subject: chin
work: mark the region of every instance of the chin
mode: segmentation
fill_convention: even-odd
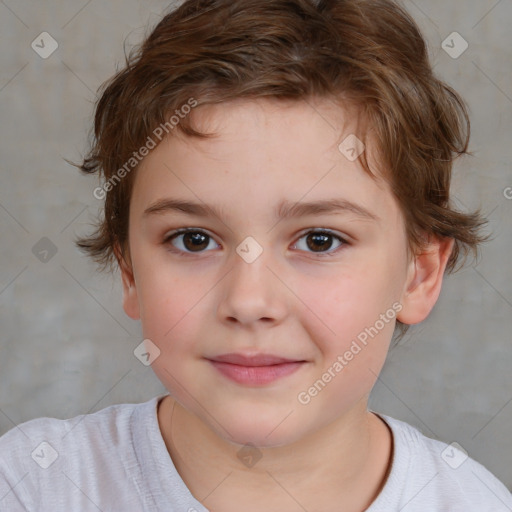
[[[241,421],[240,416],[231,419],[227,418],[226,423],[229,435],[217,425],[213,426],[217,434],[229,442],[244,446],[248,444],[263,448],[269,448],[289,445],[301,439],[307,432],[298,429],[298,426],[289,420],[282,421],[286,415],[279,418],[271,418],[266,421],[260,418],[257,422],[254,417],[248,416],[246,420]]]

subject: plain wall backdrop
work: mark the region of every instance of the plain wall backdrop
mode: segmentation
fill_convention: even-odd
[[[132,354],[142,338],[140,325],[127,317],[122,309],[119,273],[112,277],[98,273],[93,263],[76,249],[73,239],[88,232],[101,204],[92,194],[98,179],[83,176],[63,158],[79,161],[86,150],[98,86],[124,64],[123,44],[138,44],[172,4],[163,1],[111,0],[57,0],[51,1],[5,0],[0,2],[0,249],[0,434],[27,420],[43,416],[66,418],[97,411],[112,404],[145,401],[166,391],[151,370]],[[455,441],[512,489],[512,345],[512,269],[511,265],[512,233],[512,57],[512,0],[407,0],[402,3],[416,19],[426,36],[436,73],[463,95],[469,105],[472,123],[471,149],[475,155],[457,161],[453,182],[454,200],[462,208],[482,208],[494,238],[482,248],[481,258],[454,275],[446,277],[440,299],[428,320],[414,327],[391,353],[370,398],[370,408],[413,424],[426,435],[450,443]]]

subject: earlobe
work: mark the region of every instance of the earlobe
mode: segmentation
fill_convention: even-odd
[[[397,316],[398,320],[405,324],[411,325],[419,323],[429,315],[439,297],[445,270],[454,245],[454,238],[438,238],[430,241],[428,245],[421,253],[414,256],[410,264],[409,270],[401,301],[403,308]]]
[[[131,261],[126,261],[118,246],[116,245],[114,250],[121,274],[123,289],[123,308],[126,314],[131,318],[135,320],[140,319],[140,312],[137,291]]]

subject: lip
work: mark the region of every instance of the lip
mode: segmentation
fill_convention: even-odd
[[[241,384],[251,385],[251,386],[267,384],[289,375],[298,370],[307,361],[301,360],[295,360],[269,354],[260,354],[249,356],[241,354],[231,353],[218,356],[208,359],[213,366],[223,375],[231,380]]]
[[[274,365],[286,363],[298,362],[300,360],[286,358],[270,354],[256,354],[251,356],[238,353],[229,353],[210,358],[210,360],[218,362],[228,363],[236,365],[251,367],[258,367]]]

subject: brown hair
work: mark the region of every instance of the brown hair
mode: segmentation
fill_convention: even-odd
[[[452,164],[455,157],[467,153],[470,130],[469,116],[464,101],[452,88],[434,76],[429,62],[425,42],[416,24],[407,12],[390,0],[187,0],[163,18],[146,40],[126,57],[126,67],[105,83],[103,93],[96,106],[93,146],[80,167],[85,173],[99,173],[108,183],[145,143],[157,127],[169,122],[167,118],[195,97],[198,105],[221,103],[236,99],[275,98],[283,100],[298,100],[317,97],[356,102],[378,142],[379,158],[386,169],[390,185],[404,215],[410,248],[416,252],[425,242],[424,235],[454,238],[455,244],[447,266],[448,273],[454,271],[460,256],[472,250],[477,256],[477,245],[486,239],[478,234],[485,222],[478,212],[467,214],[453,210],[449,196]],[[106,194],[103,220],[99,221],[94,234],[78,239],[76,243],[105,269],[116,262],[116,243],[124,255],[128,245],[128,215],[134,171],[113,183]],[[204,138],[211,136],[197,131],[191,125],[191,116],[181,117],[175,127],[188,136]],[[372,174],[364,153],[360,159],[366,171]]]

